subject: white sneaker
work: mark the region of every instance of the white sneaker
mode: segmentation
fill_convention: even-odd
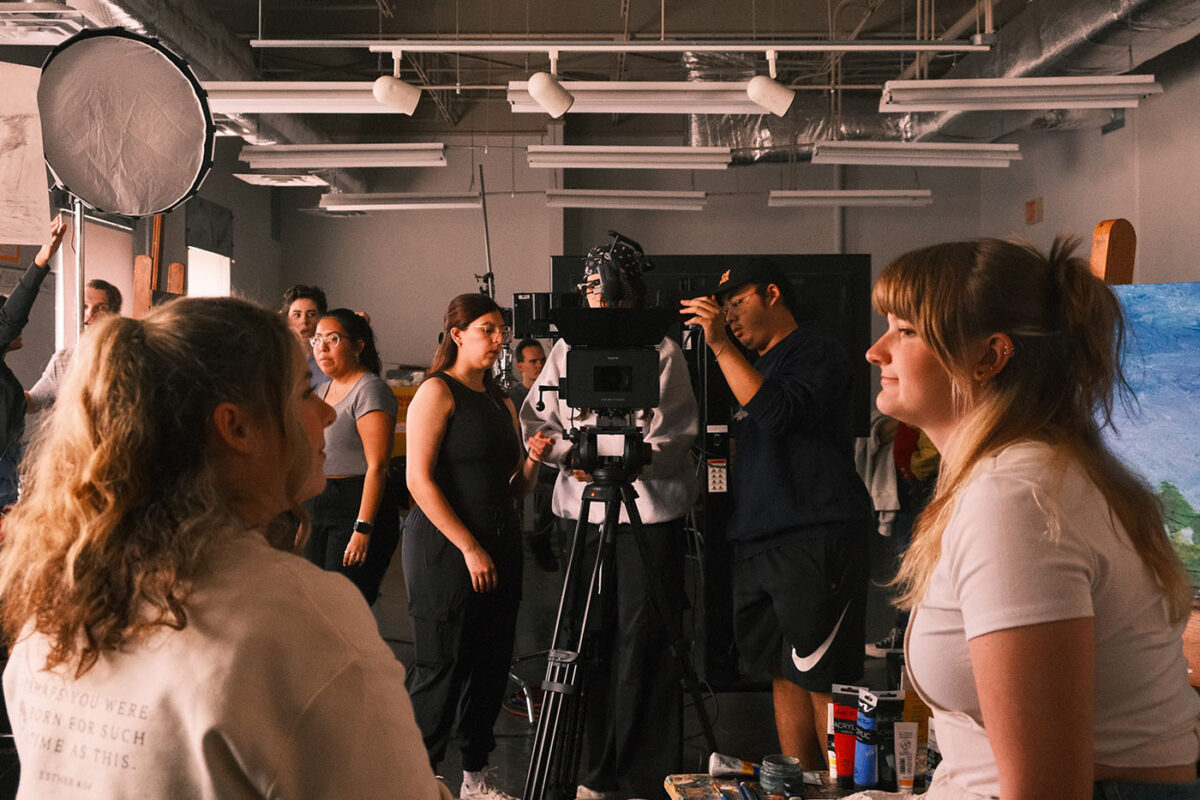
[[[609,793],[594,790],[582,785],[577,786],[576,800],[608,800]]]
[[[489,767],[479,772],[473,773],[464,772],[459,796],[460,800],[521,800],[499,790],[493,784],[494,768]]]

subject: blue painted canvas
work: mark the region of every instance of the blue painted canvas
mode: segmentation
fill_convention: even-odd
[[[1114,286],[1130,322],[1132,335],[1126,349],[1125,370],[1138,402],[1131,412],[1119,407],[1115,415],[1116,430],[1105,431],[1115,452],[1145,477],[1163,502],[1169,536],[1188,568],[1194,586],[1200,588],[1200,283],[1174,283]]]

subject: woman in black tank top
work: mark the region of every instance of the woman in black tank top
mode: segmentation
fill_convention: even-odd
[[[495,743],[492,729],[504,695],[521,592],[522,555],[514,501],[535,485],[542,451],[552,441],[539,433],[529,439],[529,455],[524,457],[513,403],[492,383],[490,369],[508,336],[498,306],[484,294],[465,294],[454,298],[446,312],[443,337],[426,379],[412,400],[407,417],[407,483],[415,504],[406,521],[402,553],[416,653],[407,680],[418,723],[435,770],[452,736],[460,743],[464,773],[461,798],[501,800],[509,796],[488,785],[482,774]]]

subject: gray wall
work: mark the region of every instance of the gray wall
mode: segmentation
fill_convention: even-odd
[[[432,355],[446,305],[455,294],[478,291],[475,275],[486,272],[483,215],[480,209],[387,212],[358,217],[330,218],[289,211],[285,223],[285,283],[317,283],[325,289],[330,303],[370,313],[385,366],[395,364],[427,365]],[[381,191],[430,192],[466,192],[478,190],[478,164],[484,165],[493,272],[501,305],[510,305],[513,292],[549,290],[550,255],[561,252],[561,211],[545,208],[544,195],[553,171],[528,169],[523,148],[541,138],[503,136],[491,138],[442,137],[449,147],[447,167],[394,171],[403,173],[378,187]]]

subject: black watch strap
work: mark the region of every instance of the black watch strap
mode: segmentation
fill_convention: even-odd
[[[361,533],[365,535],[373,534],[375,527],[373,523],[362,520],[356,520],[353,527],[353,532],[357,533]]]

